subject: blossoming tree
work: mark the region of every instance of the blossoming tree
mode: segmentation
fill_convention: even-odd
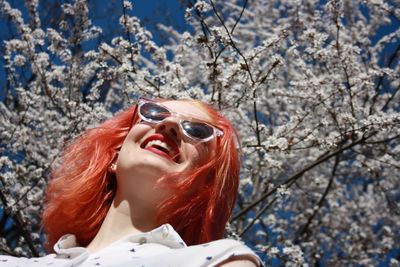
[[[200,99],[216,106],[234,122],[241,137],[243,160],[239,195],[235,212],[227,229],[227,235],[241,239],[254,248],[269,265],[360,265],[371,266],[383,263],[398,266],[400,258],[400,160],[400,64],[400,5],[398,1],[360,0],[246,1],[183,1],[188,31],[182,32],[168,25],[157,25],[169,38],[164,45],[157,44],[145,24],[130,14],[135,7],[128,1],[118,2],[114,9],[120,12],[119,25],[123,33],[106,39],[100,27],[92,22],[93,16],[85,0],[68,1],[51,9],[55,14],[50,23],[38,1],[26,1],[23,11],[4,0],[0,0],[1,18],[14,34],[1,42],[6,78],[3,84],[4,97],[0,104],[0,189],[2,238],[0,242],[2,253],[21,256],[36,256],[43,253],[40,215],[50,166],[57,165],[57,155],[68,140],[134,102],[136,96]]]

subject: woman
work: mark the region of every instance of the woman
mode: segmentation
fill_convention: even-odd
[[[44,229],[47,234],[47,248],[53,248],[55,253],[42,258],[32,259],[19,259],[8,257],[0,257],[0,266],[5,262],[10,265],[37,266],[48,265],[65,266],[261,266],[259,258],[249,249],[238,241],[222,239],[225,226],[233,207],[238,187],[239,165],[235,131],[229,122],[211,107],[199,101],[185,100],[176,101],[139,99],[138,104],[93,129],[89,129],[67,146],[60,160],[60,166],[52,172],[52,180],[49,185],[43,219]]]

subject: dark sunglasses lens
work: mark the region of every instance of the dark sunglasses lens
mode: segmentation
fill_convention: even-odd
[[[205,139],[213,135],[213,128],[206,124],[197,122],[183,121],[182,124],[182,126],[185,132],[191,136],[198,139]]]
[[[139,110],[140,114],[146,118],[147,119],[154,121],[161,121],[167,117],[170,116],[170,112],[168,110],[161,106],[157,105],[153,103],[146,103],[142,105],[141,105]]]

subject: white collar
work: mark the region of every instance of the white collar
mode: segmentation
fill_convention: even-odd
[[[137,234],[133,234],[125,237],[109,245],[116,244],[122,242],[134,243],[138,244],[151,243],[156,243],[161,244],[174,249],[188,247],[179,235],[173,228],[170,224],[165,224],[151,231],[143,233]],[[54,246],[54,250],[59,257],[71,258],[75,258],[83,254],[89,253],[87,249],[83,247],[79,247],[76,241],[75,235],[71,234],[67,234],[62,236]]]

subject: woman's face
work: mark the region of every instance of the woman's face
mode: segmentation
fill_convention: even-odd
[[[183,171],[201,165],[209,157],[211,152],[215,146],[215,138],[203,143],[194,141],[185,135],[182,131],[179,124],[180,122],[179,118],[171,116],[166,118],[157,124],[152,124],[145,122],[141,122],[133,126],[127,136],[123,143],[117,159],[117,168],[116,172],[118,185],[117,192],[123,193],[125,197],[133,197],[135,201],[153,199],[157,202],[165,198],[168,192],[155,192],[154,186],[157,180],[166,173],[174,173]],[[190,102],[178,101],[169,101],[161,103],[171,111],[187,117],[193,117],[207,122],[211,122],[211,118],[204,109]]]

